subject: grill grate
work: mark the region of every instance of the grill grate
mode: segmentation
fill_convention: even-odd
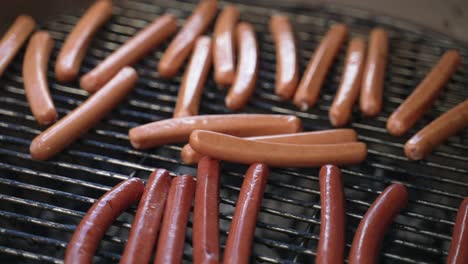
[[[366,37],[370,29],[378,24],[388,29],[391,40],[389,62],[386,79],[383,113],[377,119],[363,119],[356,110],[351,127],[358,131],[361,140],[368,144],[369,156],[364,164],[343,168],[347,208],[347,251],[359,221],[379,193],[391,182],[404,183],[410,189],[410,201],[406,210],[398,217],[385,238],[381,258],[381,263],[442,263],[446,258],[457,208],[463,196],[468,196],[468,130],[453,137],[425,161],[409,162],[403,155],[402,147],[408,136],[400,138],[390,137],[385,130],[385,120],[420,81],[445,50],[455,48],[467,59],[468,49],[444,36],[386,17],[375,17],[366,12],[329,5],[311,8],[301,6],[272,8],[270,1],[258,0],[255,5],[245,5],[239,0],[241,19],[253,23],[256,29],[260,48],[260,71],[256,92],[244,112],[294,114],[302,118],[306,131],[330,128],[327,113],[340,79],[344,57],[344,47],[332,68],[317,105],[306,113],[300,112],[289,102],[282,102],[273,94],[275,62],[274,47],[267,26],[269,16],[279,10],[291,16],[299,43],[301,70],[303,71],[312,53],[331,24],[341,22],[349,24],[352,35]],[[176,174],[196,174],[196,167],[182,165],[180,157],[181,145],[164,146],[150,151],[139,151],[131,148],[127,135],[128,129],[140,124],[171,117],[181,79],[163,80],[154,69],[167,44],[142,59],[136,66],[140,76],[137,86],[130,96],[99,125],[53,160],[47,162],[31,161],[28,149],[31,140],[42,130],[33,119],[24,95],[21,72],[24,49],[0,80],[0,239],[0,261],[9,263],[14,261],[62,263],[67,242],[84,214],[96,199],[120,181],[132,176],[146,179],[155,166],[165,168]],[[281,263],[312,262],[316,253],[320,224],[320,210],[317,169],[274,169],[271,174],[256,228],[253,258],[255,262]],[[155,17],[165,12],[171,12],[183,21],[196,5],[192,2],[162,0],[122,1],[116,3],[113,17],[93,41],[80,73],[88,72],[100,61]],[[40,26],[51,32],[56,42],[49,68],[49,79],[52,96],[61,117],[88,97],[76,82],[65,86],[54,81],[52,69],[61,44],[80,16],[83,10],[71,15],[61,15]],[[222,167],[220,216],[221,240],[223,248],[246,167],[224,163]],[[466,62],[451,80],[431,111],[411,130],[412,134],[438,115],[468,97]],[[106,235],[97,254],[99,263],[116,262],[124,248],[135,207],[121,216]],[[218,90],[210,77],[202,99],[201,114],[225,113],[229,112],[224,106],[225,91]],[[191,259],[191,223],[190,219],[184,257],[188,263]]]

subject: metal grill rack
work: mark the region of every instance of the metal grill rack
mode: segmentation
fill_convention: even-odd
[[[289,102],[283,102],[273,94],[275,62],[274,48],[267,26],[270,15],[281,11],[292,18],[299,46],[302,72],[312,53],[331,24],[342,22],[349,25],[353,36],[367,37],[371,28],[377,25],[385,27],[391,37],[389,63],[386,77],[383,113],[376,119],[365,119],[355,110],[351,126],[358,131],[361,140],[368,144],[369,156],[362,165],[343,167],[347,208],[347,251],[360,219],[380,192],[392,182],[404,183],[410,190],[410,201],[406,210],[398,217],[385,238],[380,263],[442,263],[446,258],[457,209],[463,197],[468,195],[468,130],[452,138],[423,162],[410,162],[403,155],[402,146],[409,136],[446,110],[468,97],[468,68],[465,62],[451,80],[433,108],[408,135],[401,138],[391,137],[385,130],[385,121],[389,115],[420,81],[444,51],[455,47],[467,61],[468,48],[444,36],[388,17],[375,17],[364,11],[327,5],[313,8],[276,6],[274,2],[260,0],[253,3],[237,1],[242,20],[255,24],[260,47],[260,71],[256,91],[245,112],[293,114],[302,118],[306,131],[330,128],[327,113],[340,79],[344,57],[343,48],[328,77],[317,106],[305,113],[299,111]],[[29,262],[62,263],[67,242],[84,214],[96,199],[120,181],[129,177],[147,178],[154,167],[166,168],[177,174],[196,174],[196,167],[183,165],[180,156],[181,145],[170,145],[147,151],[133,150],[129,143],[127,133],[129,128],[152,121],[171,117],[181,79],[162,80],[156,71],[156,64],[167,44],[152,52],[136,65],[140,77],[136,88],[127,99],[95,128],[54,159],[46,162],[31,161],[28,149],[30,142],[43,129],[33,119],[24,95],[21,71],[24,49],[0,80],[0,263]],[[318,185],[318,169],[272,169],[257,225],[252,261],[273,263],[314,262],[320,226],[320,207]],[[82,74],[88,71],[147,23],[164,12],[176,14],[181,25],[197,3],[174,0],[117,1],[113,17],[95,38],[82,67]],[[84,10],[77,10],[76,14],[54,17],[40,27],[51,32],[56,42],[49,68],[49,81],[52,95],[61,117],[88,97],[76,82],[65,85],[56,82],[52,71],[56,56],[64,39]],[[221,240],[223,248],[246,166],[224,163],[222,167],[220,212]],[[119,218],[106,235],[97,254],[98,263],[117,262],[125,244],[135,207]],[[224,103],[225,90],[218,89],[210,77],[202,99],[201,114],[227,113]],[[191,223],[190,219],[183,261],[191,262]]]

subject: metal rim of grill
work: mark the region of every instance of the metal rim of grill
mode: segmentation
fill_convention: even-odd
[[[366,119],[355,109],[350,127],[357,130],[360,139],[369,145],[368,159],[362,165],[342,167],[345,188],[347,220],[346,251],[348,251],[359,221],[379,193],[391,183],[398,182],[406,185],[410,193],[410,204],[395,221],[385,237],[380,258],[380,263],[442,263],[447,255],[458,205],[468,193],[468,130],[452,137],[424,161],[411,163],[404,157],[402,146],[411,135],[442,113],[468,97],[467,63],[463,64],[452,78],[430,112],[406,135],[400,138],[390,136],[385,129],[386,119],[419,82],[447,49],[457,49],[466,61],[468,48],[440,34],[387,17],[374,16],[364,11],[330,5],[311,7],[298,6],[288,7],[266,1],[248,2],[234,0],[241,12],[241,19],[255,25],[260,51],[260,70],[255,94],[243,112],[293,114],[302,118],[305,130],[331,129],[327,114],[341,77],[345,51],[343,47],[328,76],[317,105],[307,112],[299,112],[291,102],[284,102],[274,95],[275,59],[274,48],[267,24],[271,15],[279,11],[290,16],[298,42],[301,73],[321,39],[331,25],[340,22],[349,25],[351,36],[367,37],[373,27],[382,25],[390,34],[390,51],[385,84],[384,109],[377,119]],[[0,80],[0,261],[61,263],[67,243],[78,223],[94,201],[118,182],[129,177],[147,178],[154,168],[166,168],[176,175],[187,173],[196,176],[196,167],[183,165],[180,156],[181,145],[168,145],[148,151],[134,150],[128,141],[127,132],[130,127],[171,117],[181,79],[163,80],[156,71],[156,64],[166,47],[166,43],[149,54],[135,66],[139,74],[138,84],[129,97],[93,129],[55,158],[47,162],[31,161],[29,154],[29,142],[44,129],[37,124],[31,114],[24,94],[21,73],[24,48]],[[272,169],[257,223],[252,260],[256,262],[278,263],[313,262],[318,242],[320,225],[320,194],[318,190],[318,169]],[[195,2],[156,0],[121,1],[115,2],[114,15],[94,39],[81,68],[81,75],[90,70],[111,52],[157,16],[167,12],[174,14],[181,25],[195,7]],[[63,116],[87,98],[86,92],[80,89],[78,83],[62,84],[54,80],[53,65],[64,39],[85,10],[77,10],[76,14],[56,16],[40,27],[50,32],[56,41],[48,72],[50,89],[59,114]],[[221,172],[220,207],[220,240],[223,248],[246,166],[223,163]],[[97,262],[116,262],[123,250],[131,225],[135,207],[122,215],[107,233],[97,253]],[[228,113],[224,105],[225,90],[217,89],[210,74],[202,99],[201,114]],[[191,262],[191,222],[190,218],[183,261]]]

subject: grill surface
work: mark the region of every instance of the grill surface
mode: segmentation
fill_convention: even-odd
[[[409,136],[443,112],[468,97],[467,64],[463,64],[432,109],[406,137],[398,138],[389,136],[384,129],[387,117],[420,81],[445,50],[456,48],[466,61],[468,49],[441,35],[385,17],[372,17],[366,12],[332,6],[312,8],[299,7],[272,7],[260,1],[255,4],[238,3],[242,19],[255,24],[261,52],[260,72],[256,92],[245,112],[293,114],[302,118],[306,131],[330,128],[327,113],[340,79],[344,57],[344,47],[335,63],[322,90],[319,104],[306,113],[300,112],[289,102],[282,102],[273,94],[275,62],[274,47],[267,26],[270,14],[281,11],[291,16],[296,31],[302,70],[324,34],[333,23],[343,22],[349,25],[353,36],[367,37],[369,30],[376,25],[385,26],[391,36],[389,63],[386,77],[383,113],[377,119],[363,119],[356,110],[351,126],[369,146],[369,157],[362,165],[343,168],[347,206],[347,251],[360,219],[380,192],[392,182],[404,183],[410,190],[410,201],[406,210],[398,217],[385,238],[380,263],[442,263],[446,258],[457,208],[463,197],[468,195],[468,130],[453,137],[425,161],[409,162],[403,155],[402,146]],[[137,86],[128,98],[101,123],[53,160],[47,162],[31,161],[28,149],[31,140],[43,129],[33,119],[24,95],[21,72],[24,49],[0,81],[0,262],[62,262],[67,242],[87,209],[106,191],[123,179],[134,176],[146,179],[155,166],[165,168],[176,174],[196,174],[196,167],[182,165],[180,157],[181,145],[170,145],[147,151],[131,149],[127,135],[128,129],[140,124],[171,117],[181,79],[163,80],[154,69],[167,44],[145,57],[136,67],[140,75]],[[271,174],[258,220],[252,261],[274,263],[313,262],[317,246],[320,223],[320,210],[317,169],[274,169]],[[164,12],[176,14],[181,25],[196,4],[179,1],[149,0],[145,1],[121,1],[115,4],[114,15],[94,40],[82,67],[82,74],[88,71],[147,23]],[[57,41],[49,67],[49,78],[52,95],[61,117],[88,97],[76,82],[66,86],[55,82],[52,69],[61,44],[84,10],[77,10],[76,14],[56,17],[40,27],[49,31]],[[222,167],[220,217],[222,248],[224,243],[246,167],[224,163]],[[119,218],[106,235],[97,254],[97,262],[116,262],[122,252],[132,221],[133,208]],[[210,77],[202,99],[201,114],[227,113],[224,103],[225,91],[218,90]],[[190,220],[184,257],[188,263],[191,259],[191,224]]]

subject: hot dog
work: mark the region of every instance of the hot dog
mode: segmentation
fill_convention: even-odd
[[[154,247],[160,223],[163,213],[168,192],[170,187],[171,179],[167,170],[161,169],[156,169],[149,177],[144,193],[139,203],[138,207],[124,252],[120,261],[121,264],[142,263],[149,263]]]
[[[112,16],[112,2],[109,0],[98,0],[92,5],[78,22],[66,39],[57,58],[55,68],[55,76],[59,81],[64,82],[70,81],[76,78],[78,75],[81,63],[84,58],[89,45],[93,37],[99,29]]]
[[[344,259],[345,233],[345,201],[342,178],[340,169],[333,165],[326,165],[321,168],[319,177],[320,187],[321,216],[320,235],[317,253],[316,262],[318,264],[339,263],[343,263]]]
[[[65,148],[90,129],[97,123],[121,101],[122,101],[133,88],[137,79],[137,72],[132,68],[126,67],[121,70],[97,93],[89,98],[77,108],[68,114],[63,118],[36,137],[32,142],[30,148],[31,158],[38,160],[45,160],[50,158]]]
[[[91,93],[95,92],[102,87],[118,72],[125,66],[129,66],[135,63],[146,54],[163,42],[175,32],[177,26],[174,16],[170,15],[164,15],[156,19],[110,55],[103,61],[80,79],[80,87]]]
[[[416,88],[411,94],[390,116],[387,121],[387,129],[389,133],[395,136],[400,136],[407,132],[418,120],[422,116],[428,111],[452,75],[454,74],[461,62],[460,54],[456,50],[446,51],[438,63],[425,78]]]
[[[78,226],[68,244],[64,261],[65,264],[73,264],[92,263],[93,256],[97,248],[99,243],[106,231],[120,214],[131,206],[134,202],[138,201],[144,190],[144,186],[141,180],[137,178],[132,178],[122,182],[103,195],[88,211]]]
[[[387,62],[388,50],[388,37],[386,31],[380,28],[376,28],[371,31],[369,40],[369,44],[366,64],[363,76],[363,80],[360,98],[360,109],[363,114],[370,117],[378,115],[382,108],[382,101],[384,84],[385,72]]]
[[[237,70],[233,85],[231,87],[225,99],[225,103],[228,108],[232,110],[239,110],[245,106],[252,95],[254,91],[257,78],[258,68],[258,47],[253,26],[245,22],[241,22],[236,27],[236,34],[238,49],[238,59]]]
[[[186,175],[175,177],[172,181],[166,204],[161,230],[159,238],[154,262],[155,264],[176,263],[181,263],[182,259],[185,237],[187,225],[189,217],[195,189],[195,183],[192,176]]]
[[[303,111],[305,111],[316,103],[320,92],[321,87],[332,64],[347,36],[348,29],[346,25],[342,24],[337,24],[331,28],[323,39],[311,58],[299,84],[299,85],[294,97],[294,102],[297,107]]]
[[[353,38],[349,45],[345,65],[340,85],[329,112],[329,118],[332,125],[336,127],[340,127],[346,125],[351,118],[354,104],[358,98],[361,84],[363,69],[364,69],[365,51],[366,43],[360,38]]]
[[[160,60],[158,66],[158,70],[161,76],[165,78],[174,77],[178,72],[180,68],[193,49],[197,37],[204,33],[216,15],[217,9],[217,0],[202,0],[192,14],[187,20],[183,27],[172,41]]]
[[[195,130],[190,137],[190,146],[196,151],[202,154],[221,160],[238,163],[247,164],[251,164],[255,162],[261,162],[274,167],[310,167],[321,166],[327,164],[334,164],[338,165],[355,164],[364,161],[367,155],[367,146],[363,143],[359,142],[336,144],[307,145],[274,143],[248,140],[219,133],[201,130]]]
[[[275,44],[276,52],[276,69],[275,92],[276,94],[284,99],[291,99],[296,90],[299,78],[299,69],[297,55],[297,50],[294,38],[294,33],[288,18],[283,15],[272,15],[269,26]]]
[[[350,129],[337,129],[333,130],[327,130],[321,131],[309,132],[286,134],[275,135],[269,136],[249,137],[244,139],[250,140],[254,140],[266,142],[294,144],[336,144],[340,143],[353,142],[357,141],[357,134],[354,130]],[[183,148],[181,154],[184,163],[189,164],[194,164],[198,162],[203,155],[197,152],[191,148],[190,144],[186,144]]]
[[[47,79],[47,67],[54,44],[54,42],[49,33],[44,31],[40,31],[33,34],[27,48],[24,59],[22,72],[25,91],[29,105],[34,116],[38,123],[42,125],[47,125],[56,121],[58,115],[51,97],[50,94]]]
[[[453,235],[450,250],[447,259],[447,264],[459,264],[468,263],[468,198],[465,198],[461,204],[458,211],[455,226],[453,231]]]
[[[177,101],[174,113],[174,117],[184,117],[196,115],[198,114],[200,102],[206,79],[207,78],[212,61],[212,57],[211,38],[207,36],[203,36],[198,38],[197,42],[196,42],[193,54],[189,64],[185,72],[179,92]]]
[[[219,173],[220,169],[219,165],[219,161],[207,157],[203,157],[198,165],[196,188],[195,197],[193,225],[193,251],[194,263],[213,263],[211,264],[219,263],[219,219],[218,215],[219,211]]]
[[[36,25],[36,23],[32,17],[25,15],[19,15],[9,29],[5,34],[0,41],[0,78],[4,72],[27,39],[34,29]]]
[[[226,5],[222,13],[219,15],[215,25],[214,32],[213,63],[214,61],[214,78],[217,84],[223,86],[231,85],[233,83],[235,75],[235,27],[240,15],[238,9],[233,5]]]
[[[223,260],[223,264],[249,263],[254,233],[256,225],[256,221],[263,197],[264,192],[269,174],[269,170],[267,165],[260,163],[256,163],[251,165],[246,173],[240,192],[226,243]]]
[[[212,115],[177,118],[166,120],[158,121],[134,128],[129,131],[129,137],[133,147],[139,149],[145,149],[172,143],[187,142],[192,131],[199,129],[215,131],[240,136],[246,136],[267,135],[298,132],[302,130],[300,119],[294,116],[278,115],[244,114],[238,114],[236,115]]]
[[[467,99],[440,116],[421,130],[409,140],[405,143],[404,150],[406,155],[409,159],[416,160],[422,159],[430,153],[432,149],[439,145],[449,137],[455,135],[455,134],[468,126],[468,99]]]
[[[351,249],[349,256],[349,264],[371,264],[378,263],[378,258],[380,246],[386,232],[390,226],[393,220],[399,213],[402,209],[406,207],[408,200],[408,193],[406,187],[400,184],[392,184],[383,191],[368,210],[361,221],[355,234]]]

